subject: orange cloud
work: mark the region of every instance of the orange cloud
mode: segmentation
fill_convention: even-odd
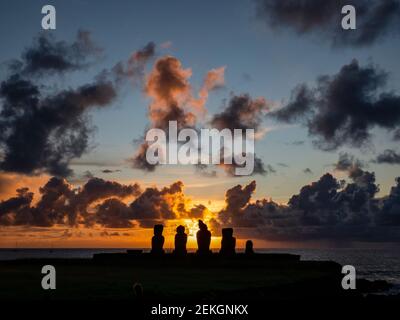
[[[205,104],[208,99],[209,92],[215,89],[223,87],[225,84],[225,80],[224,76],[226,67],[224,66],[222,67],[213,69],[207,72],[203,85],[199,92],[199,98],[191,101],[191,103],[201,114],[205,114]]]
[[[7,199],[15,195],[15,190],[22,188],[27,188],[35,194],[39,194],[39,188],[49,179],[49,175],[31,176],[20,174],[12,173],[8,173],[0,172],[0,200]],[[34,202],[38,199],[34,197]]]
[[[177,58],[170,56],[166,56],[157,60],[151,73],[148,75],[145,87],[145,92],[152,100],[149,109],[149,116],[153,127],[162,128],[164,129],[168,127],[168,121],[175,120],[182,126],[193,126],[195,122],[195,116],[191,113],[184,110],[184,105],[191,97],[191,87],[188,80],[191,76],[192,72],[190,68],[186,69],[182,68],[181,62]]]

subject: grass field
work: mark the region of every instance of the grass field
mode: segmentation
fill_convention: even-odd
[[[259,261],[255,263],[243,263],[232,261],[220,263],[202,263],[192,261],[188,263],[171,263],[160,260],[144,262],[130,261],[126,262],[120,261],[109,263],[102,263],[87,259],[28,260],[0,262],[0,275],[1,281],[0,300],[40,300],[44,299],[61,300],[99,300],[103,299],[124,300],[135,299],[133,287],[134,283],[140,283],[143,289],[145,299],[164,299],[180,301],[194,299],[233,299],[246,297],[250,299],[263,299],[268,296],[277,299],[284,299],[299,296],[324,296],[341,295],[340,284],[341,277],[339,264],[331,262],[303,262],[298,261],[284,262]],[[41,284],[42,276],[41,271],[42,265],[51,264],[56,268],[56,290],[43,290]]]

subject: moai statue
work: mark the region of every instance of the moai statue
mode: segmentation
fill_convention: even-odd
[[[163,229],[163,225],[159,224],[155,225],[154,226],[154,235],[152,238],[152,246],[151,253],[154,254],[163,254],[164,252],[163,248],[164,242],[164,236],[162,235]]]
[[[235,254],[236,239],[233,235],[233,229],[231,228],[225,228],[223,229],[222,230],[222,236],[220,253],[221,255],[230,256]]]
[[[206,224],[201,220],[199,220],[199,230],[196,235],[198,247],[197,253],[201,255],[210,254],[211,252],[209,248],[210,248],[211,238],[211,233],[208,229]]]
[[[251,240],[247,240],[246,242],[245,253],[246,255],[250,255],[254,254],[253,246],[253,242]]]
[[[181,225],[176,228],[175,243],[175,247],[174,254],[179,255],[186,255],[187,253],[186,245],[187,243],[187,235],[185,232],[185,227]]]

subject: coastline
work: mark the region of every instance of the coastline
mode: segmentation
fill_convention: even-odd
[[[66,301],[71,300],[97,300],[132,301],[136,299],[133,286],[137,282],[143,287],[143,297],[149,301],[165,301],[186,302],[207,300],[218,301],[222,300],[235,301],[244,297],[252,302],[265,300],[288,301],[312,298],[325,300],[384,299],[393,299],[400,300],[400,294],[390,295],[391,284],[383,280],[371,281],[363,279],[357,279],[357,290],[343,290],[340,285],[343,276],[340,264],[332,261],[304,261],[295,255],[259,254],[249,257],[243,254],[238,254],[233,257],[221,257],[216,254],[206,257],[199,257],[191,253],[184,257],[176,257],[170,254],[159,256],[136,252],[132,254],[122,253],[96,255],[94,259],[28,259],[0,261],[0,272],[2,276],[4,289],[0,294],[0,299],[9,301],[22,300],[34,301],[41,300]],[[40,286],[41,274],[41,267],[48,264],[54,265],[57,270],[57,289],[52,292],[42,290]]]

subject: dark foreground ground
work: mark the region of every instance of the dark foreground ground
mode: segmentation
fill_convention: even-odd
[[[73,306],[73,302],[85,302],[86,307],[92,303],[103,304],[123,304],[131,306],[143,306],[143,312],[148,315],[152,306],[162,305],[217,304],[221,303],[238,304],[249,303],[252,310],[299,304],[317,307],[319,303],[338,306],[342,304],[363,305],[385,302],[400,303],[399,297],[376,296],[375,293],[387,290],[391,286],[383,281],[372,282],[357,280],[357,290],[343,290],[341,286],[342,275],[340,265],[334,262],[300,261],[298,256],[262,254],[247,257],[241,254],[231,258],[214,256],[201,258],[191,254],[183,259],[172,256],[154,257],[147,254],[136,255],[114,254],[98,256],[94,259],[40,259],[9,261],[0,262],[0,304],[32,303],[36,306],[45,303],[65,304]],[[41,267],[48,264],[53,265],[56,269],[56,290],[43,290],[41,286]],[[143,296],[136,296],[133,286],[139,283],[143,289]]]

